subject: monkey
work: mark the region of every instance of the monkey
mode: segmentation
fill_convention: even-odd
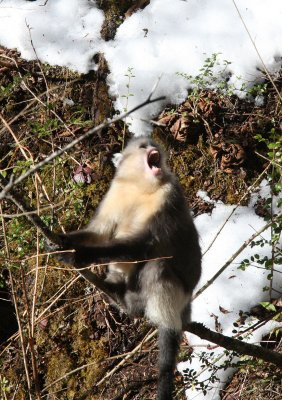
[[[190,321],[190,307],[192,292],[200,277],[201,271],[201,252],[197,232],[182,189],[175,175],[167,165],[167,157],[163,149],[149,137],[132,138],[116,161],[116,172],[107,193],[99,205],[94,217],[84,229],[61,235],[63,249],[71,249],[75,251],[61,253],[61,260],[79,269],[95,263],[108,263],[108,271],[104,283],[121,308],[133,317],[145,316],[150,322],[158,328],[159,366],[157,400],[172,400],[174,370],[182,332]]]

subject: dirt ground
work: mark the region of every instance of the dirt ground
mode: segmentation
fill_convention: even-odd
[[[2,219],[2,233],[0,237],[1,279],[2,290],[16,305],[20,326],[15,331],[15,321],[5,324],[7,312],[4,302],[0,301],[0,313],[2,341],[0,352],[0,399],[29,399],[28,393],[32,393],[31,399],[102,399],[107,400],[130,399],[154,399],[157,379],[157,355],[156,336],[152,327],[142,320],[131,320],[108,303],[107,299],[68,268],[63,269],[56,260],[44,255],[44,240],[23,215],[16,218],[6,217]],[[265,169],[268,163],[265,144],[255,139],[257,133],[267,137],[275,130],[281,133],[282,123],[281,104],[271,83],[266,80],[263,93],[264,103],[259,106],[251,99],[240,100],[234,95],[223,95],[214,91],[199,90],[197,97],[191,96],[180,106],[170,105],[154,120],[159,123],[154,129],[153,135],[168,151],[170,165],[179,178],[194,215],[211,211],[212,206],[195,196],[199,189],[204,189],[212,199],[234,204],[247,204],[247,196],[242,199],[249,187]],[[51,153],[114,114],[113,101],[109,96],[106,80],[108,69],[102,54],[98,56],[99,70],[85,75],[79,75],[66,69],[23,60],[16,51],[0,48],[0,170],[7,179],[12,171],[16,176]],[[88,221],[107,188],[115,170],[110,161],[113,154],[119,151],[129,134],[123,122],[118,122],[81,143],[52,163],[43,167],[36,176],[29,178],[16,189],[32,209],[40,209],[40,216],[48,226],[57,231],[78,229]],[[221,395],[224,400],[247,399],[281,399],[281,371],[262,362],[251,362],[238,371]],[[102,2],[107,8],[107,24],[103,27],[105,36],[110,39],[115,31],[112,2]],[[185,381],[176,373],[175,399],[184,399]],[[8,215],[21,213],[8,199],[2,202],[1,214]],[[187,342],[183,340],[179,359],[186,359],[191,351]],[[265,217],[264,203],[257,202],[256,213]],[[276,88],[282,93],[282,74],[275,79]],[[280,352],[281,345],[278,337],[274,344]],[[124,1],[122,13],[129,5]],[[98,273],[105,274],[101,266]]]

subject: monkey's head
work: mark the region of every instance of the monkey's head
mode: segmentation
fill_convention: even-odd
[[[171,174],[166,162],[166,157],[165,153],[161,147],[151,139],[146,137],[142,137],[131,140],[115,162],[117,168],[116,177],[120,179],[123,179],[129,182],[134,182],[141,185],[141,186],[145,184],[150,189],[160,186]]]

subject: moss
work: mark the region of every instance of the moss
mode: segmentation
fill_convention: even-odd
[[[132,1],[128,0],[122,0],[118,1],[112,0],[97,0],[97,6],[103,10],[105,15],[105,19],[101,31],[101,35],[104,40],[110,40],[114,38],[116,31],[118,27],[121,23],[125,13],[132,4]]]
[[[45,310],[44,320],[35,326],[35,348],[41,389],[73,370],[83,365],[87,366],[50,387],[45,395],[51,400],[77,399],[89,389],[100,379],[106,367],[112,368],[113,364],[107,360],[109,354],[114,355],[129,351],[149,331],[144,322],[130,321],[108,309],[105,304],[99,308],[96,291],[89,301],[89,285],[81,279],[72,286],[46,311],[58,293],[76,272],[57,269],[64,267],[53,258],[39,257],[39,267],[47,267],[39,270],[36,310],[36,317]],[[83,76],[73,73],[65,68],[53,67],[42,64],[49,88],[49,108],[38,104],[17,79],[18,71],[11,69],[0,77],[0,83],[5,89],[0,95],[3,117],[9,121],[14,117],[18,118],[11,128],[36,162],[99,123],[113,115],[112,100],[109,95],[106,81],[108,69],[102,54],[94,57],[99,70]],[[222,139],[246,144],[252,162],[244,167],[246,174],[231,175],[221,171],[208,149],[210,137],[203,124],[197,131],[197,139],[190,144],[177,142],[169,132],[155,129],[154,136],[168,149],[170,165],[179,178],[188,201],[193,205],[198,189],[206,190],[211,198],[230,203],[237,203],[253,180],[260,166],[254,167],[252,140],[254,132],[269,131],[271,127],[269,121],[273,107],[268,109],[264,116],[261,109],[257,116],[245,102],[241,109],[229,99],[230,104],[212,108],[206,118],[213,135],[219,134],[222,126]],[[39,172],[42,183],[53,204],[61,206],[40,214],[44,221],[56,231],[77,229],[88,222],[108,187],[114,171],[109,161],[112,153],[119,150],[119,139],[122,135],[123,122],[102,131],[78,145],[51,164],[45,166]],[[23,268],[30,304],[34,290],[34,273],[30,271],[36,266],[36,258],[28,258],[36,253],[36,230],[24,217],[5,221],[13,266]],[[28,398],[20,341],[15,339],[2,355],[1,368],[12,387],[17,389],[15,400]],[[155,353],[151,352],[152,363],[145,362],[145,366],[137,376],[138,361],[151,354],[147,352],[136,356],[133,363],[129,364],[107,382],[97,397],[114,398],[120,385],[126,386],[128,382],[144,379],[144,371],[151,373],[155,367]],[[1,168],[6,169],[7,175],[15,168],[19,174],[29,167],[30,161],[26,162],[20,151],[15,151],[15,144],[8,133],[2,132],[0,147]],[[104,37],[108,39],[114,35],[120,19],[131,5],[131,1],[100,0],[99,5],[106,13]],[[45,84],[37,62],[26,62],[13,53],[29,86],[46,103]],[[13,268],[14,283],[24,335],[28,333],[26,305],[20,269]],[[73,179],[73,174],[78,165],[88,161],[95,175],[90,184],[77,185]],[[16,188],[32,208],[37,208],[37,199],[35,195],[34,176]],[[3,204],[3,212],[10,214],[19,212],[16,207],[6,200]],[[41,208],[49,203],[39,183]],[[53,109],[65,122],[69,130],[49,112]],[[73,99],[74,105],[64,105],[63,98]],[[32,371],[30,352],[27,351],[29,371]],[[33,105],[26,114],[24,108],[27,104]],[[2,240],[1,256],[6,254]],[[138,396],[148,397],[141,392]]]
[[[227,174],[220,170],[210,153],[208,144],[205,142],[202,136],[200,136],[197,144],[184,144],[174,143],[164,135],[159,129],[155,129],[153,135],[156,140],[162,143],[163,146],[169,148],[169,163],[172,169],[178,177],[189,203],[191,203],[199,190],[206,190],[211,198],[217,200],[219,199],[226,203],[233,204],[237,204],[245,193],[247,185],[246,182],[246,174],[239,175]],[[244,204],[246,204],[247,198]]]
[[[51,390],[49,392],[50,399],[56,399],[56,393],[53,397],[50,393],[64,390],[67,396],[67,399],[74,399],[73,395],[75,392],[78,384],[77,377],[75,378],[71,375],[66,378],[61,380],[57,383],[53,384],[56,380],[60,379],[74,368],[74,366],[70,357],[64,348],[60,348],[54,349],[53,347],[46,355],[46,359],[48,359],[47,370],[46,369],[45,382],[46,386],[52,384]],[[71,394],[69,397],[69,393]]]

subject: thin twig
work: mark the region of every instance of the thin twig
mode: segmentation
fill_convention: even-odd
[[[259,58],[265,72],[265,73],[272,84],[278,96],[281,103],[282,103],[282,97],[279,91],[266,66],[266,65],[263,60],[253,38],[252,37],[248,28],[236,3],[235,0],[232,0],[235,7],[243,25],[255,50]]]
[[[233,209],[229,215],[226,219],[223,224],[217,232],[215,236],[203,254],[203,256],[207,253],[214,243],[220,234],[227,223],[238,208],[240,205],[244,200],[256,187],[258,183],[262,178],[269,168],[271,164],[269,163],[266,167],[253,183],[251,186],[249,186],[244,194],[240,199],[238,203]]]
[[[165,99],[165,96],[161,96],[151,100],[151,93],[146,100],[140,104],[134,107],[130,110],[108,121],[106,121],[91,129],[84,134],[79,137],[68,144],[64,147],[56,151],[37,164],[31,168],[25,173],[16,179],[10,179],[10,181],[2,190],[0,194],[0,200],[6,197],[11,189],[23,181],[28,177],[33,174],[40,169],[45,165],[69,150],[77,144],[83,140],[87,139],[95,133],[111,125],[112,124],[125,118],[132,113],[141,108],[145,106]]]
[[[14,59],[6,56],[5,58],[11,59],[16,65],[18,69],[18,73],[20,77],[22,80],[22,84],[31,95],[46,109],[48,110],[62,123],[66,130],[74,136],[73,132],[72,132],[60,116],[53,110],[48,108],[46,104],[33,92],[25,82],[25,81],[18,67],[17,61]]]
[[[28,338],[29,348],[31,356],[31,360],[32,368],[33,378],[35,389],[36,396],[37,400],[41,399],[39,382],[38,377],[37,359],[35,351],[35,344],[33,328],[31,319],[32,317],[30,310],[29,301],[28,295],[27,294],[25,277],[23,269],[21,268],[22,285],[25,303],[25,310],[27,317]]]
[[[28,161],[32,160],[34,166],[34,160],[32,155],[28,148],[21,145],[21,144],[15,133],[13,131],[8,123],[0,113],[0,118],[3,124],[9,132],[15,141],[19,148],[26,161]],[[46,189],[42,182],[42,181],[38,173],[35,173],[36,180],[40,183],[41,186],[45,196],[47,200],[51,203],[51,201],[48,194]],[[37,192],[38,194],[38,189]]]
[[[8,268],[9,273],[9,277],[11,288],[11,292],[15,309],[16,315],[19,331],[20,341],[22,350],[23,360],[26,378],[27,386],[28,387],[29,399],[32,400],[31,393],[31,384],[28,367],[28,362],[26,352],[25,341],[24,339],[22,325],[20,317],[19,312],[15,291],[14,283],[10,268]],[[10,257],[10,252],[6,234],[6,229],[5,222],[3,218],[1,218],[2,220],[2,224],[3,234],[5,246],[6,256],[8,260]],[[2,214],[2,202],[0,202],[0,211]]]
[[[98,386],[99,386],[106,380],[110,377],[125,364],[128,359],[129,359],[139,351],[142,347],[144,343],[146,343],[156,336],[157,332],[157,330],[155,329],[144,339],[129,353],[125,356],[123,360],[122,360],[110,371],[95,385]]]
[[[45,314],[60,298],[79,278],[79,275],[75,276],[77,277],[72,278],[69,282],[70,283],[63,285],[66,287],[59,289],[61,290],[60,292],[49,305],[49,306],[44,309],[36,319],[35,322],[37,323]]]
[[[39,215],[37,210],[31,210],[33,211],[28,211],[20,213],[10,214],[5,213],[1,214],[0,215],[1,216],[6,219],[21,218],[19,217],[35,214]],[[40,211],[41,213],[47,211],[53,210],[62,206],[63,204],[64,206],[65,201],[61,201],[58,203],[53,205],[52,203],[49,205],[41,208]]]
[[[26,18],[25,21],[29,33],[30,41],[31,45],[37,60],[39,68],[43,77],[46,89],[46,110],[49,111],[49,89],[46,77],[42,68],[41,63],[38,56],[32,39],[31,30],[30,26],[28,24]]]
[[[50,231],[46,224],[44,223],[38,215],[33,213],[34,211],[25,203],[23,198],[18,195],[15,191],[11,190],[10,191],[7,197],[14,202],[17,206],[25,215],[34,226],[37,227],[44,236],[45,237],[54,243],[58,244],[59,245],[61,244],[59,236]],[[6,179],[0,174],[0,187],[4,187],[8,184],[7,183]]]
[[[213,277],[209,280],[197,291],[193,297],[193,299],[197,298],[202,293],[215,281],[238,256],[254,239],[267,229],[276,221],[280,218],[282,217],[282,213],[280,213],[271,221],[265,225],[248,239],[243,244],[217,272]]]
[[[44,91],[44,92],[40,94],[35,98],[31,99],[29,104],[14,117],[10,120],[8,122],[9,125],[13,124],[15,122],[21,117],[26,114],[29,110],[36,102],[47,94],[47,91]],[[54,86],[50,88],[49,87],[49,92],[51,92],[61,88],[62,84]],[[64,84],[67,85],[68,85],[81,81],[81,79],[76,78]],[[2,127],[4,128],[0,129],[0,135],[4,133],[6,129],[6,127]],[[3,57],[1,54],[0,57]]]
[[[200,323],[192,322],[188,325],[187,330],[203,339],[210,341],[228,350],[234,351],[241,354],[259,358],[267,362],[274,364],[279,367],[282,367],[282,354],[256,345],[247,343],[224,335],[210,330]]]
[[[270,159],[256,151],[254,153],[258,155],[260,157],[267,161],[271,164],[272,164],[281,169],[282,169],[282,165],[281,165],[275,161]]]

